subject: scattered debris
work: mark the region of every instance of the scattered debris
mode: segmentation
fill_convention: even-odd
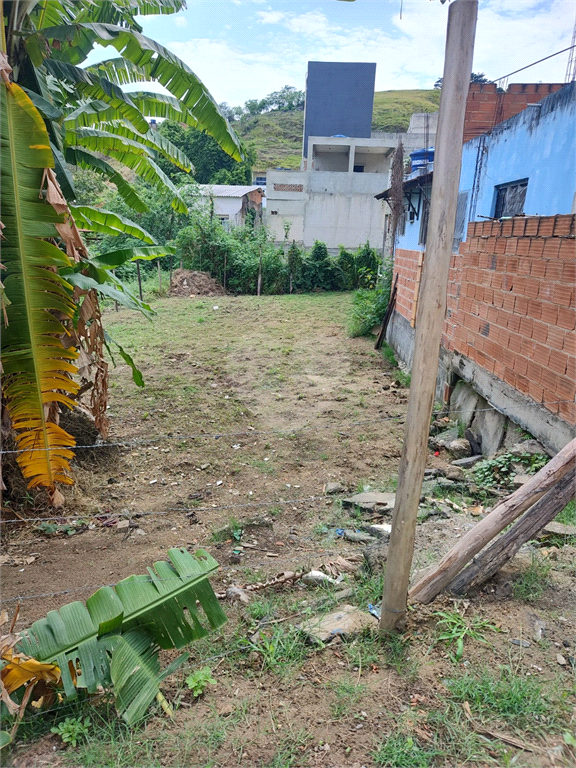
[[[248,604],[251,598],[248,592],[243,589],[239,587],[233,586],[229,586],[226,591],[226,599],[231,601],[233,604],[239,602],[243,604]]]
[[[314,617],[296,626],[298,629],[307,634],[308,638],[314,642],[328,642],[337,636],[348,636],[360,633],[366,628],[375,626],[374,619],[367,613],[351,605],[345,604],[339,610],[320,617]]]
[[[531,644],[529,641],[522,639],[509,639],[509,643],[524,648],[529,648]]]
[[[336,585],[340,582],[319,570],[312,570],[301,577],[301,581],[308,586],[317,586]]]
[[[171,295],[188,297],[195,296],[214,296],[225,295],[225,291],[222,286],[213,279],[207,272],[195,271],[183,269],[177,269],[173,271],[170,291]]]
[[[340,483],[336,482],[328,482],[324,487],[324,491],[327,495],[331,495],[341,493],[345,491],[345,489]]]
[[[355,554],[351,554],[345,558],[339,555],[335,558],[324,562],[321,567],[327,574],[334,578],[336,578],[344,573],[356,573],[359,569],[363,559],[361,555]]]
[[[388,547],[380,541],[375,542],[363,550],[363,555],[367,566],[371,572],[376,573],[384,570],[386,561],[387,561]]]
[[[6,555],[2,555],[0,558],[0,565],[19,566],[24,565],[28,565],[35,561],[37,556],[31,555],[27,557],[22,557]]]
[[[346,540],[355,543],[366,544],[370,544],[374,542],[375,538],[369,534],[361,531],[356,531],[349,529],[337,529],[336,531],[337,535],[342,536]]]
[[[363,530],[375,537],[381,539],[388,540],[391,534],[392,526],[389,524],[383,523],[385,524],[372,524],[361,526]]]
[[[484,458],[481,453],[476,455],[468,456],[455,460],[451,462],[453,466],[461,467],[465,468],[469,468],[473,466]]]

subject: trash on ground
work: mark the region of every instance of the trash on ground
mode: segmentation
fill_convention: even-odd
[[[342,503],[349,506],[357,506],[368,511],[382,511],[391,512],[395,503],[396,495],[392,493],[374,492],[363,492],[346,499],[342,499]]]
[[[231,601],[233,603],[239,602],[247,605],[250,601],[250,594],[243,589],[239,587],[233,586],[229,586],[226,590],[226,599]]]
[[[301,581],[308,586],[317,586],[336,585],[340,582],[319,570],[312,570],[301,577]]]

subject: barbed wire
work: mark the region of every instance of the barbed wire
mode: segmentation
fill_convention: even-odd
[[[347,428],[369,424],[375,424],[395,420],[405,420],[406,414],[387,415],[375,418],[346,423],[334,422],[327,424],[309,424],[283,430],[249,430],[233,432],[178,434],[167,433],[150,437],[130,440],[121,440],[114,442],[106,442],[102,441],[97,443],[76,445],[70,446],[70,450],[89,449],[103,449],[117,447],[132,447],[172,440],[176,441],[180,440],[217,439],[233,437],[264,435],[268,436],[275,435],[288,437],[309,429],[321,430],[328,429],[337,429],[340,433]],[[0,450],[0,455],[10,455],[35,452],[46,452],[63,449],[54,447],[39,447],[35,448],[8,450]],[[522,406],[522,410],[529,407],[536,407],[575,402],[572,400],[558,400],[539,403],[526,403]],[[465,412],[465,409],[453,409],[446,405],[441,407],[439,412],[448,411],[453,414]],[[474,409],[474,413],[491,412],[494,408]],[[402,425],[403,421],[397,422]]]
[[[170,512],[186,512],[211,511],[227,509],[295,504],[327,498],[326,496],[310,496],[287,500],[281,499],[229,504],[192,507],[169,507],[163,512],[156,511],[150,512],[139,512],[135,510],[123,510],[118,512],[104,513],[89,515],[78,515],[30,518],[10,520],[0,520],[0,525],[35,522],[53,522],[65,520],[72,520],[83,521],[96,519],[104,523],[106,519],[112,519],[120,516],[137,518],[142,516],[155,517],[164,517]]]

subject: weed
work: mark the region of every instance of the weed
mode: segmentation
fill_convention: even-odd
[[[284,736],[280,741],[279,747],[272,761],[271,768],[291,768],[295,763],[299,763],[308,743],[310,739],[310,735],[303,729],[295,733],[291,731],[288,735]]]
[[[229,539],[233,539],[236,541],[240,541],[243,534],[243,528],[241,522],[234,518],[230,518],[226,527],[222,529],[212,532],[212,540],[216,542],[225,541]]]
[[[462,766],[472,764],[486,764],[485,742],[472,730],[464,715],[460,705],[452,701],[447,701],[441,710],[431,710],[426,717],[426,723],[434,735],[434,745],[444,757],[446,764]],[[499,764],[506,765],[505,761],[507,752],[503,748]],[[498,748],[494,742],[491,746],[491,752]]]
[[[295,666],[299,666],[309,653],[309,648],[305,645],[304,636],[294,627],[276,626],[270,636],[262,631],[260,640],[251,647],[261,656],[262,670],[270,670],[282,676],[288,675]]]
[[[376,764],[385,768],[428,768],[433,765],[434,759],[438,753],[424,748],[416,738],[407,734],[397,732],[388,736],[386,740],[378,744],[372,755]]]
[[[66,717],[65,720],[50,729],[52,733],[57,734],[65,744],[70,744],[75,748],[80,741],[86,741],[90,731],[92,723],[90,718]]]
[[[439,611],[433,614],[441,618],[437,623],[438,634],[435,642],[445,641],[449,646],[456,644],[456,649],[454,655],[450,654],[452,662],[460,662],[463,656],[464,648],[464,639],[470,638],[482,643],[488,644],[484,634],[485,630],[498,631],[497,627],[486,620],[474,617],[467,621],[461,614],[456,611],[445,612]]]
[[[528,602],[532,602],[540,598],[549,584],[549,574],[553,564],[548,560],[544,559],[533,553],[530,565],[524,572],[517,577],[513,584],[513,594],[516,599],[522,600]]]
[[[559,706],[548,699],[539,680],[533,677],[523,677],[509,666],[503,666],[498,673],[486,669],[478,675],[467,674],[457,679],[444,681],[446,686],[454,700],[461,702],[468,701],[474,716],[487,721],[497,717],[507,724],[520,728],[531,729],[536,725],[557,731],[561,726],[563,720]]]
[[[344,679],[329,685],[333,689],[335,696],[335,700],[331,705],[331,714],[334,719],[340,719],[345,716],[350,714],[350,709],[363,697],[368,687],[364,684],[358,684],[349,679]]]
[[[185,682],[195,698],[201,696],[209,685],[216,685],[217,681],[212,676],[212,671],[210,667],[205,667],[196,670],[187,677]]]
[[[514,468],[514,464],[522,464],[527,474],[533,474],[543,468],[549,462],[549,457],[543,454],[525,454],[518,456],[509,453],[505,453],[494,458],[482,461],[475,465],[474,470],[475,481],[480,486],[490,487],[499,486],[505,486],[509,484],[515,472]]]
[[[352,586],[354,590],[353,598],[353,602],[365,609],[370,603],[378,605],[382,599],[384,579],[384,573],[373,573],[362,569],[356,575]]]
[[[272,617],[273,618],[277,616],[277,613],[273,603],[270,599],[263,598],[254,601],[249,604],[246,609],[247,612],[251,618],[257,621]]]

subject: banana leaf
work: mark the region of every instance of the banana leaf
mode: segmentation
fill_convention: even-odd
[[[132,82],[141,82],[144,74],[149,81],[159,82],[193,114],[200,126],[209,133],[230,156],[239,161],[244,159],[237,137],[207,89],[197,76],[184,62],[163,46],[134,30],[103,23],[81,23],[72,25],[60,25],[44,29],[28,37],[26,42],[27,50],[37,67],[41,64],[38,52],[48,51],[52,57],[63,58],[66,62],[47,59],[43,64],[49,68],[53,65],[64,64],[68,66],[83,62],[97,43],[105,47],[111,45],[120,53],[120,59],[112,59],[99,64],[98,71],[107,73],[107,78],[97,78],[81,69],[87,78],[93,77],[108,86],[117,81],[126,84],[126,76],[133,76]],[[93,98],[102,98],[93,92],[88,93],[88,86],[84,84],[84,92]],[[38,38],[43,38],[49,46],[45,50],[38,44]],[[123,62],[130,61],[134,66],[131,71]],[[57,40],[61,45],[56,48],[51,44]],[[146,130],[132,121],[138,130]]]
[[[71,270],[65,272],[66,280],[72,285],[86,291],[93,289],[106,297],[111,299],[128,308],[142,312],[150,320],[156,313],[151,306],[137,298],[110,270],[99,268],[95,264],[83,262],[79,267],[83,269],[88,268],[88,274]]]
[[[121,233],[130,235],[151,245],[155,244],[153,237],[145,230],[132,221],[120,215],[107,210],[85,205],[79,206],[72,206],[71,204],[70,209],[79,228],[101,233],[108,234],[117,235]]]
[[[117,348],[120,355],[126,364],[131,368],[133,380],[136,385],[140,387],[144,387],[144,381],[142,373],[140,369],[138,369],[131,355],[115,340],[104,330],[104,335],[106,347],[114,365],[116,365],[113,354],[110,346],[113,345]]]
[[[138,195],[132,186],[125,180],[121,174],[117,171],[107,162],[93,155],[89,152],[79,147],[67,147],[65,154],[66,161],[72,165],[90,169],[103,176],[116,186],[118,192],[129,207],[139,212],[147,212],[148,208]]]
[[[5,285],[7,324],[2,330],[3,395],[16,436],[19,464],[29,487],[45,486],[54,492],[56,482],[71,483],[69,462],[75,440],[56,424],[47,419],[50,403],[61,403],[72,407],[78,386],[72,378],[77,369],[72,363],[76,356],[74,348],[65,349],[60,338],[66,331],[58,317],[71,318],[74,312],[70,286],[55,270],[72,266],[66,254],[46,239],[59,237],[55,225],[64,221],[53,207],[41,200],[44,168],[54,167],[54,160],[43,118],[25,92],[17,84],[3,82],[0,88],[2,216],[3,225],[2,262],[6,269]]]
[[[147,247],[130,247],[106,252],[93,257],[90,261],[96,266],[107,270],[116,268],[130,261],[145,260],[150,260],[167,255],[173,254],[177,251],[174,247],[168,246],[155,245]]]
[[[174,548],[168,551],[170,562],[158,561],[148,571],[148,575],[128,577],[113,587],[102,587],[84,603],[73,602],[56,611],[51,611],[22,634],[17,650],[40,661],[54,662],[59,666],[66,694],[70,699],[77,695],[76,688],[84,688],[91,694],[101,687],[113,685],[120,713],[129,724],[139,719],[157,694],[162,676],[158,661],[158,649],[180,648],[222,626],[226,618],[207,578],[219,565],[205,550],[197,550],[195,557],[186,550]],[[75,671],[75,681],[70,669]]]

